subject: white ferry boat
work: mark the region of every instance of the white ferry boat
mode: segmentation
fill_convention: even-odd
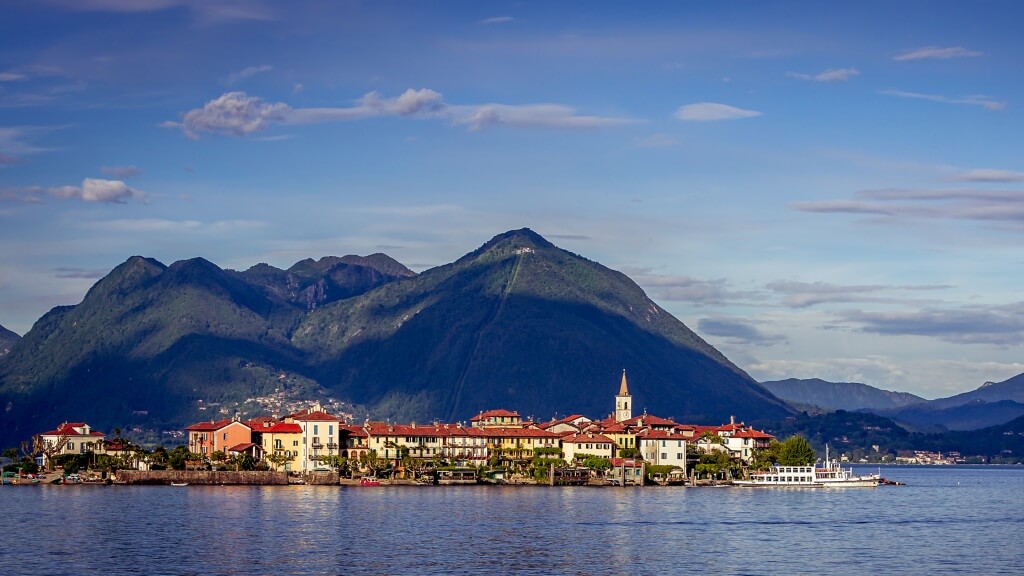
[[[880,474],[854,475],[851,468],[842,468],[839,462],[830,460],[828,454],[828,447],[826,444],[826,455],[824,466],[820,468],[815,466],[773,466],[770,471],[751,474],[750,480],[741,480],[733,481],[733,485],[752,487],[801,487],[814,488],[877,487],[880,482]]]

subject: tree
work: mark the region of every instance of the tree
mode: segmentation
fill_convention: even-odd
[[[698,475],[705,475],[710,478],[714,478],[732,466],[732,461],[725,452],[717,450],[712,450],[707,453],[701,455],[699,462],[694,469]]]
[[[804,466],[812,464],[816,461],[816,454],[807,439],[800,435],[796,435],[788,438],[780,443],[778,449],[778,461],[780,465],[787,466]]]
[[[273,466],[274,470],[278,470],[285,464],[291,461],[292,458],[281,451],[267,454],[263,458]]]
[[[779,461],[779,450],[780,444],[776,439],[772,439],[768,447],[754,450],[751,466],[754,470],[767,470],[773,465]]]

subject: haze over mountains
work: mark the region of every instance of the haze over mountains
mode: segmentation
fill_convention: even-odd
[[[794,379],[764,382],[764,386],[780,398],[797,405],[811,405],[827,409],[839,409],[851,411],[866,411],[887,417],[916,429],[933,430],[973,430],[1003,424],[1024,415],[1024,373],[999,383],[989,382],[974,390],[946,398],[928,400],[909,394],[882,390],[860,383],[836,383],[815,379],[802,380]]]
[[[0,362],[0,403],[6,407],[0,426],[0,441],[10,443],[66,419],[87,420],[99,429],[129,425],[172,428],[225,411],[257,409],[252,399],[274,394],[327,395],[365,407],[377,418],[461,420],[488,408],[507,407],[541,419],[566,410],[601,417],[609,413],[621,370],[627,368],[636,409],[695,422],[721,422],[730,416],[778,418],[792,410],[648,297],[627,276],[558,248],[528,229],[503,233],[455,262],[416,274],[385,255],[304,260],[284,271],[261,263],[243,272],[224,270],[201,258],[170,264],[133,256],[95,284],[79,305],[55,308],[40,319]]]

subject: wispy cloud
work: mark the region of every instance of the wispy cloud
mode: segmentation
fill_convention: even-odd
[[[989,110],[1004,110],[1006,106],[1005,102],[997,101],[988,96],[982,95],[971,95],[957,98],[938,95],[912,92],[900,90],[881,90],[880,94],[912,99],[917,99],[941,103],[977,106],[983,107]]]
[[[0,127],[0,152],[16,156],[50,151],[54,148],[42,147],[32,143],[43,135],[63,127],[21,126],[14,127]]]
[[[853,325],[855,330],[868,333],[888,335],[913,335],[930,337],[957,344],[991,344],[1006,346],[1024,343],[1024,302],[992,306],[974,306],[955,308],[927,308],[913,312],[889,312],[849,311],[840,314],[841,320]]]
[[[782,304],[794,308],[805,308],[820,304],[831,303],[869,302],[884,303],[909,303],[915,300],[904,299],[886,295],[890,292],[925,291],[943,290],[951,287],[947,285],[928,285],[906,286],[884,285],[840,285],[823,282],[775,281],[767,284],[766,288],[783,296]]]
[[[128,13],[142,13],[163,11],[173,9],[186,9],[191,12],[198,24],[215,24],[237,20],[274,20],[277,16],[267,3],[261,0],[220,0],[213,2],[206,0],[43,0],[50,4],[77,11]]]
[[[18,73],[10,72],[4,72],[0,74],[0,82],[12,82],[17,81],[24,80],[28,78],[26,75]]]
[[[88,269],[69,267],[59,267],[54,269],[52,273],[53,277],[63,279],[96,279],[101,278],[108,274],[111,270],[101,269]]]
[[[904,52],[893,57],[893,60],[900,61],[910,61],[926,59],[945,59],[971,57],[978,57],[984,54],[981,52],[967,49],[959,46],[953,47],[947,47],[927,46]]]
[[[817,74],[810,74],[794,72],[787,72],[787,76],[803,80],[826,83],[846,81],[861,74],[856,68],[842,68],[840,69],[828,69]]]
[[[12,165],[18,163],[18,159],[12,156],[0,152],[0,165]]]
[[[952,175],[947,179],[951,181],[964,182],[987,183],[1007,183],[1024,182],[1024,172],[1007,170],[991,169],[972,169]]]
[[[724,338],[728,344],[737,345],[746,345],[769,346],[788,340],[784,335],[767,333],[749,321],[737,318],[723,317],[715,318],[701,318],[698,322],[698,331],[705,335]]]
[[[1012,223],[1016,229],[1024,225],[1024,193],[1017,190],[966,189],[893,189],[866,190],[858,192],[854,200],[831,200],[791,203],[790,208],[801,212],[867,214],[899,219],[952,219]]]
[[[95,203],[123,204],[130,199],[146,200],[146,195],[142,192],[128,186],[122,181],[86,178],[77,186],[72,185],[49,187],[36,186],[20,187],[11,187],[0,189],[0,201],[17,202],[33,204],[42,204],[46,196],[68,200],[76,199],[84,202]]]
[[[180,220],[149,218],[141,219],[119,219],[99,221],[91,223],[90,227],[98,228],[111,231],[151,233],[158,232],[195,232],[228,233],[239,231],[250,231],[267,226],[265,222],[253,220],[228,220],[206,221],[188,219]]]
[[[501,24],[512,22],[516,19],[510,16],[498,16],[496,17],[491,17],[480,21],[480,24],[486,25]]]
[[[764,295],[756,292],[733,290],[725,279],[702,279],[686,276],[654,274],[649,268],[622,267],[621,271],[629,276],[657,299],[672,301],[684,301],[699,305],[714,305],[732,302],[745,302],[764,299]]]
[[[398,97],[385,99],[376,92],[368,93],[350,107],[294,108],[284,103],[270,103],[242,92],[228,92],[199,108],[183,113],[181,122],[165,121],[161,126],[181,129],[188,138],[197,139],[201,133],[242,136],[262,131],[274,125],[292,125],[352,121],[378,117],[438,118],[448,120],[454,125],[466,126],[473,131],[493,126],[563,128],[594,128],[632,123],[636,120],[611,117],[580,115],[571,107],[555,104],[511,105],[499,104],[471,105],[448,105],[441,94],[429,89],[409,89]]]
[[[739,108],[724,104],[707,102],[703,102],[693,104],[683,105],[675,112],[674,116],[678,119],[686,121],[710,121],[727,120],[747,118],[761,116],[762,112]]]
[[[109,175],[122,180],[134,178],[139,176],[142,174],[142,170],[136,166],[132,165],[127,166],[107,166],[101,167],[101,172],[104,174]]]
[[[260,66],[250,66],[236,72],[230,74],[223,80],[226,84],[231,85],[248,78],[274,70],[274,67],[270,65],[262,65]]]

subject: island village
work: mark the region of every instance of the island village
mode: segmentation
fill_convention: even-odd
[[[501,409],[482,411],[469,424],[430,422],[401,424],[369,421],[355,425],[325,411],[320,402],[281,418],[263,416],[244,420],[237,417],[196,423],[184,428],[186,444],[169,451],[161,447],[149,452],[123,439],[118,430],[112,438],[82,422],[65,422],[23,444],[24,459],[33,458],[39,474],[5,472],[5,483],[17,483],[236,484],[512,484],[633,486],[644,485],[714,485],[749,476],[751,470],[764,470],[780,460],[774,436],[731,419],[722,425],[692,425],[648,414],[634,415],[625,369],[614,401],[615,411],[602,421],[576,414],[546,422],[524,421],[517,412]],[[799,465],[813,465],[814,452],[810,452]]]

